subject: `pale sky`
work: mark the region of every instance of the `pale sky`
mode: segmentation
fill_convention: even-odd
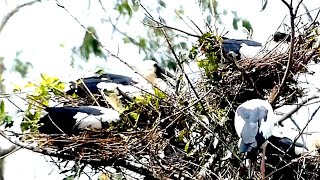
[[[12,88],[12,84],[17,84],[22,85],[29,81],[35,81],[40,78],[39,74],[44,72],[52,76],[57,76],[63,81],[67,82],[91,74],[95,70],[97,65],[106,69],[111,72],[120,73],[126,72],[129,75],[134,74],[128,68],[116,59],[110,58],[106,62],[96,58],[91,59],[85,70],[80,71],[72,69],[70,65],[71,48],[80,45],[85,31],[76,21],[61,8],[56,5],[56,2],[51,0],[38,3],[24,9],[13,17],[0,35],[0,56],[5,57],[5,64],[9,69],[16,52],[22,50],[21,59],[29,61],[33,64],[33,68],[26,79],[22,80],[19,75],[8,70],[5,74],[5,81],[8,93]],[[219,8],[221,12],[225,9],[229,11],[236,11],[239,17],[243,17],[249,20],[254,29],[253,39],[260,42],[265,42],[268,37],[275,32],[284,17],[288,12],[287,8],[282,4],[280,0],[270,0],[267,9],[261,13],[261,0],[220,0]],[[91,1],[91,10],[87,10],[88,1],[68,0],[60,0],[62,5],[85,26],[92,25],[97,28],[98,35],[103,44],[112,52],[131,64],[136,65],[140,63],[143,57],[138,53],[138,49],[132,45],[124,44],[121,37],[111,35],[111,26],[101,23],[100,18],[105,15],[100,9],[95,1]],[[40,156],[24,150],[7,157],[6,174],[7,180],[23,179],[27,180],[38,179],[62,179],[63,176],[54,171],[51,175],[47,175],[51,172],[51,166]],[[188,3],[184,0],[176,0],[175,3],[169,3],[167,8],[164,13],[169,25],[183,29],[189,32],[194,32],[183,23],[174,21],[174,9],[178,9],[178,4],[183,4],[186,14],[201,27],[205,31],[203,20],[196,4],[192,1]],[[143,17],[143,13],[134,14],[133,22],[129,25],[125,23],[119,23],[118,28],[123,31],[129,30],[133,35],[140,35],[145,36],[144,29],[140,22]],[[19,0],[7,0],[7,5],[4,0],[0,0],[0,19],[18,4],[29,1]],[[229,23],[225,27],[226,30],[230,30],[227,37],[236,38],[246,38],[246,34],[241,31],[232,31],[232,16],[223,17],[223,22]],[[320,6],[320,1],[316,0],[305,0],[304,2],[310,10]],[[299,112],[302,124],[308,116],[308,107]],[[308,81],[316,84],[315,76],[320,77],[318,71],[316,75],[312,76],[308,76]],[[110,8],[114,6],[110,4],[105,6],[109,15],[116,15]],[[309,110],[314,109],[316,105],[313,105]],[[299,13],[304,13],[303,8]],[[312,127],[319,127],[318,124]],[[65,47],[60,47],[61,43]],[[84,175],[83,179],[88,179]],[[223,25],[220,30],[224,29]]]

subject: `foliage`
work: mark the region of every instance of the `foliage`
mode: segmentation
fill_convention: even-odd
[[[6,128],[9,128],[13,126],[13,122],[12,117],[8,115],[8,114],[5,110],[5,106],[4,101],[1,100],[0,105],[0,125],[5,125]]]
[[[218,8],[218,0],[199,0],[199,3],[201,7],[204,12],[207,12],[207,18],[206,18],[209,25],[212,25],[212,16],[215,20],[215,21],[219,23],[220,25],[222,22],[221,17],[221,13],[219,13]]]
[[[25,78],[28,73],[30,69],[31,67],[32,69],[32,64],[29,62],[24,62],[20,60],[19,56],[20,56],[22,52],[20,51],[16,53],[16,56],[14,60],[13,70],[16,72],[17,72],[22,76],[20,77]]]
[[[36,124],[40,118],[41,116],[41,112],[43,108],[48,106],[50,100],[53,100],[53,97],[58,96],[58,97],[62,95],[64,91],[65,85],[65,84],[55,77],[51,77],[45,74],[41,74],[41,80],[39,84],[29,83],[24,87],[34,87],[35,89],[32,94],[27,96],[28,106],[26,111],[24,120],[22,121],[21,126],[22,131],[26,131],[29,130],[33,131],[37,131],[38,126]]]
[[[192,61],[196,61],[198,65],[201,69],[204,69],[206,76],[213,80],[215,79],[215,73],[218,70],[220,62],[220,52],[221,48],[219,45],[220,37],[216,36],[215,36],[211,33],[205,33],[199,38],[197,43],[193,46],[189,53],[189,57]],[[215,42],[217,43],[212,43]]]
[[[0,92],[4,92],[5,88],[3,84],[4,79],[3,78],[3,73],[6,69],[4,63],[4,58],[2,57],[0,57]]]
[[[127,0],[120,0],[122,1],[118,1],[116,6],[115,7],[116,10],[123,16],[128,16],[128,23],[129,21],[132,17],[133,16],[133,12],[136,12],[139,8],[139,2],[134,0],[133,0],[130,2]]]
[[[91,54],[92,54],[101,58],[105,58],[105,54],[104,56],[103,50],[100,44],[99,39],[96,32],[95,28],[90,26],[91,27],[88,27],[84,37],[82,45],[80,47],[80,53],[83,58],[87,61],[88,61]]]
[[[253,31],[253,28],[249,21],[240,17],[238,17],[237,12],[233,11],[232,10],[233,17],[234,15],[233,22],[233,28],[236,30],[240,29],[239,28],[238,23],[240,22],[242,23],[242,27],[243,27],[249,32]]]

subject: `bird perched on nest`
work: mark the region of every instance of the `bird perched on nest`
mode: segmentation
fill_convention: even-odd
[[[136,79],[137,83],[133,85],[126,85],[114,83],[102,82],[97,85],[98,88],[102,90],[113,91],[116,89],[121,92],[129,94],[129,96],[135,96],[140,95],[142,90],[149,93],[153,94],[153,91],[152,86],[155,86],[161,89],[161,90],[165,90],[167,87],[167,83],[171,84],[168,78],[175,79],[173,75],[168,71],[165,69],[161,67],[154,61],[150,60],[145,60],[147,61],[143,61],[142,65],[139,69],[140,73],[141,71],[142,78],[139,74]]]
[[[41,125],[38,129],[40,133],[49,134],[70,134],[77,131],[77,130],[82,129],[99,130],[103,128],[104,123],[108,123],[120,121],[120,114],[116,111],[112,109],[96,106],[82,106],[78,107],[46,107],[45,110],[48,113],[37,122]]]
[[[224,37],[222,37],[222,47],[227,54],[232,52],[235,53],[236,59],[238,60],[244,58],[249,58],[253,57],[260,49],[262,45],[261,43],[252,40],[244,39],[231,39]],[[257,52],[256,53],[252,53],[252,51],[255,52]]]
[[[240,138],[239,143],[239,153],[245,153],[246,159],[250,160],[249,161],[249,178],[251,178],[252,172],[251,166],[256,162],[258,150],[262,148],[263,152],[260,169],[263,179],[265,175],[265,155],[267,143],[267,139],[272,135],[272,131],[274,126],[274,122],[275,116],[271,104],[267,101],[259,99],[253,99],[247,101],[243,103],[236,109],[234,121],[235,128],[237,133]]]
[[[70,95],[74,93],[82,97],[84,97],[88,94],[88,90],[93,94],[94,94],[98,93],[100,88],[104,89],[108,89],[103,86],[110,87],[109,83],[111,83],[116,86],[118,86],[124,88],[130,88],[134,85],[136,85],[142,81],[144,81],[140,78],[135,78],[127,76],[115,74],[107,73],[106,73],[96,77],[89,77],[77,80],[77,82],[71,82],[70,90],[66,92],[66,93]],[[163,80],[166,80],[165,76],[167,76],[171,78],[175,77],[169,72],[163,68],[158,65],[155,61],[150,60],[146,60],[141,64],[142,74],[147,80],[153,84],[157,84],[157,79],[159,78]],[[83,83],[81,81],[82,79]]]
[[[71,83],[70,90],[67,91],[66,94],[71,95],[75,93],[81,97],[85,97],[88,93],[88,90],[93,94],[99,93],[97,85],[102,82],[109,83],[114,83],[118,84],[127,85],[137,84],[138,82],[131,77],[122,75],[107,73],[105,73],[99,76],[96,76],[84,78],[77,80],[77,82],[69,82]]]

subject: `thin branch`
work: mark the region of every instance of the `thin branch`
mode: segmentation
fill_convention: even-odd
[[[311,13],[310,15],[310,12],[307,7],[303,2],[302,5],[304,8],[306,12],[305,14],[307,14],[307,16],[310,22],[314,22],[314,18],[313,20]]]
[[[289,148],[288,147],[287,153],[291,147],[292,148],[296,142],[304,132],[306,128],[307,128],[309,124],[314,118],[317,113],[320,109],[320,106],[318,106],[318,107],[313,113],[305,125],[303,129],[299,131],[299,134],[295,137],[293,142]]]
[[[148,17],[151,19],[156,23],[159,25],[157,26],[153,26],[155,25],[148,24],[144,22],[142,22],[143,24],[153,28],[161,29],[162,28],[166,28],[174,30],[185,34],[193,37],[200,38],[201,36],[189,33],[189,32],[184,31],[177,28],[172,27],[164,24],[155,20],[155,19]]]
[[[175,12],[176,14],[188,27],[196,33],[197,33],[183,18],[176,10]],[[187,16],[188,20],[196,27],[201,34],[204,34],[200,28],[198,27],[196,23]]]
[[[298,12],[298,10],[303,1],[304,0],[300,0],[298,3],[298,4],[295,10],[294,15],[296,16]]]
[[[200,99],[200,97],[193,85],[193,84],[188,76],[183,70],[183,68],[178,56],[174,50],[174,49],[164,28],[161,28],[163,35],[164,35],[168,45],[179,67],[183,73],[187,81],[194,93],[197,99]],[[206,115],[208,119],[212,119],[207,112],[205,107],[201,100],[199,100],[199,102],[203,110],[203,111]],[[160,22],[158,23],[147,10],[141,3],[140,5],[148,14],[150,19],[157,23],[158,24],[163,24]]]
[[[100,47],[107,52],[107,54],[114,58],[118,60],[122,63],[124,64],[137,74],[140,76],[149,83],[155,88],[162,92],[162,93],[167,94],[166,92],[165,92],[157,86],[156,86],[152,83],[143,75],[137,70],[137,68],[132,66],[125,61],[117,55],[113,53],[103,45],[98,37],[94,34],[78,20],[75,16],[71,14],[69,10],[58,1],[60,0],[55,0],[58,6],[66,11],[70,17],[71,17],[84,29],[98,42]]]
[[[293,12],[293,7],[286,2],[285,0],[280,0],[288,7],[290,15],[291,34],[290,51],[289,49],[288,61],[287,63],[285,72],[278,89],[277,90],[277,91],[272,98],[271,96],[271,102],[269,102],[273,105],[275,105],[275,103],[280,96],[280,94],[285,85],[286,80],[289,75],[293,61],[293,57],[294,51],[293,53],[294,48],[295,36],[295,24],[294,22],[296,17],[296,13],[299,6],[302,2],[302,0],[299,3],[295,12]]]
[[[282,126],[283,126],[282,123],[284,121],[294,114],[296,112],[308,102],[314,99],[315,99],[320,97],[316,94],[318,93],[315,94],[312,96],[302,101],[301,103],[297,104],[297,106],[284,116],[275,123],[275,125],[279,125],[278,124]]]
[[[39,2],[42,0],[34,0],[36,1],[27,2],[29,3],[22,4],[18,6],[11,11],[4,17],[3,17],[2,21],[0,25],[0,33],[1,33],[5,26],[8,22],[11,17],[24,7],[29,6],[37,2]]]
[[[287,6],[287,8],[291,10],[292,8],[292,7],[289,3],[284,0],[280,0]]]

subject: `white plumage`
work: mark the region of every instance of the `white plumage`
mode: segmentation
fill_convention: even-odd
[[[49,107],[45,109],[48,113],[43,117],[39,119],[39,124],[43,124],[38,129],[41,133],[52,134],[58,134],[62,133],[69,134],[79,129],[86,129],[97,130],[101,129],[104,123],[108,123],[120,121],[120,114],[116,111],[112,109],[96,106],[80,106],[78,107]]]
[[[87,106],[90,107],[95,108],[100,110],[102,114],[100,115],[96,115],[79,112],[74,116],[74,118],[76,121],[75,127],[76,127],[79,129],[86,129],[97,130],[102,129],[102,125],[103,123],[107,123],[116,122],[120,120],[120,117],[118,112],[112,109],[100,107],[98,106]]]
[[[274,128],[275,116],[271,104],[267,101],[259,99],[252,99],[241,104],[237,109],[235,113],[234,125],[237,133],[240,138],[239,143],[239,149],[240,153],[246,153],[247,158],[250,160],[256,160],[258,150],[262,147],[263,149],[263,155],[261,163],[261,173],[264,178],[264,161],[265,149],[267,144],[266,141],[272,134],[273,126]],[[249,165],[249,176],[251,176],[250,167],[251,169],[251,162]]]

